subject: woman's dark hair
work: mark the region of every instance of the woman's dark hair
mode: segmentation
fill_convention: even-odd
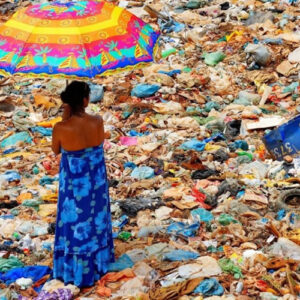
[[[84,82],[76,81],[74,81],[68,85],[65,90],[61,94],[61,99],[64,103],[69,104],[73,113],[75,113],[79,111],[83,108],[84,103],[83,102],[84,98],[89,98],[90,92],[90,88],[88,84]]]

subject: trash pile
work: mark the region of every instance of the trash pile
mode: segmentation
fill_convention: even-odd
[[[108,273],[91,288],[79,290],[76,286],[51,279],[52,258],[58,190],[59,157],[55,157],[51,150],[52,127],[61,120],[61,105],[59,94],[65,87],[66,81],[57,79],[0,78],[0,205],[1,209],[0,220],[0,299],[137,299],[141,300],[260,299],[298,299],[300,295],[300,158],[299,154],[300,70],[300,3],[296,0],[250,0],[234,1],[205,0],[125,1],[113,2],[129,10],[162,32],[160,43],[161,52],[157,62],[146,68],[129,73],[96,79],[90,82],[92,92],[88,112],[102,116],[110,136],[104,143],[109,180],[116,260],[109,268]]]

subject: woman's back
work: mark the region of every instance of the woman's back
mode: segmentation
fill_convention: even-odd
[[[103,122],[101,118],[89,115],[85,113],[81,115],[76,115],[71,117],[65,121],[58,123],[55,128],[53,135],[56,137],[60,144],[60,147],[67,151],[75,151],[96,146],[100,145],[104,140],[104,135]]]

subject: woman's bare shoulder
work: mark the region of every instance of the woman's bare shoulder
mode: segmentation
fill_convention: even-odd
[[[102,122],[100,123],[104,122],[103,121],[102,117],[99,115],[92,115],[88,114],[88,118],[92,121]]]

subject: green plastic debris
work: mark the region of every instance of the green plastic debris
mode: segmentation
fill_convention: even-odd
[[[130,232],[124,232],[126,231],[122,232],[118,235],[118,238],[124,241],[130,240],[128,239],[132,236]]]
[[[187,67],[183,68],[182,71],[186,73],[189,73],[193,70],[191,68]]]
[[[34,172],[32,173],[36,175],[39,174],[39,168],[36,166],[34,166],[32,170]]]
[[[250,160],[251,162],[253,159],[253,154],[250,153],[245,151],[241,151],[237,152],[238,156],[247,156]]]
[[[203,117],[193,116],[193,120],[194,118],[199,124],[200,125],[205,125],[210,122],[216,119],[214,116],[206,117],[208,118]]]
[[[223,120],[219,119],[214,119],[216,120],[213,120],[207,123],[206,126],[207,129],[212,131],[212,133],[220,132],[224,132],[223,131],[225,127],[225,124]]]
[[[17,208],[13,208],[10,213],[14,216],[18,216],[20,212],[21,211]]]
[[[213,101],[209,101],[211,102],[207,102],[205,105],[205,106],[204,110],[207,112],[210,112],[212,109],[219,110],[221,107],[219,103]]]
[[[39,209],[39,205],[43,203],[43,201],[41,201],[34,199],[28,199],[24,201],[23,200],[22,206],[31,207],[35,209],[37,212]]]
[[[196,107],[192,106],[188,106],[186,109],[186,112],[190,114],[202,114],[203,110],[199,107],[198,106]]]
[[[124,111],[122,114],[122,118],[125,119],[126,119],[131,116],[132,112],[133,111],[129,112],[131,111]]]
[[[299,84],[298,82],[294,82],[292,83],[288,86],[283,89],[283,93],[290,93],[294,92],[299,85]]]
[[[206,1],[200,0],[190,0],[185,6],[186,8],[191,9],[198,9],[204,7],[207,3]]]
[[[218,262],[222,270],[223,271],[227,273],[233,274],[235,279],[238,279],[243,277],[240,267],[234,264],[234,263],[231,259],[225,258],[223,258],[218,261]]]
[[[17,240],[20,240],[21,239],[21,235],[19,233],[15,232],[12,234],[12,237]]]
[[[20,267],[23,267],[24,265],[19,259],[13,256],[12,256],[7,259],[3,258],[0,258],[0,272],[6,272],[12,269]]]
[[[231,223],[238,223],[238,221],[234,219],[231,215],[223,213],[223,214],[220,215],[218,221],[221,225],[226,226],[230,224]]]
[[[174,48],[171,48],[162,52],[162,58],[165,58],[172,54],[176,53],[178,51]]]
[[[210,66],[214,66],[218,64],[219,62],[223,61],[226,56],[223,52],[219,51],[215,52],[209,53],[204,53],[202,57],[204,58],[204,62],[208,65]]]
[[[244,98],[239,98],[233,101],[235,102],[232,103],[237,104],[247,106],[253,105],[252,104],[248,99]]]
[[[225,41],[226,42],[227,41],[226,36],[223,37],[217,40],[218,44],[220,42],[224,42]]]
[[[223,246],[218,247],[210,246],[208,248],[207,246],[207,251],[211,253],[223,252],[224,251]]]

